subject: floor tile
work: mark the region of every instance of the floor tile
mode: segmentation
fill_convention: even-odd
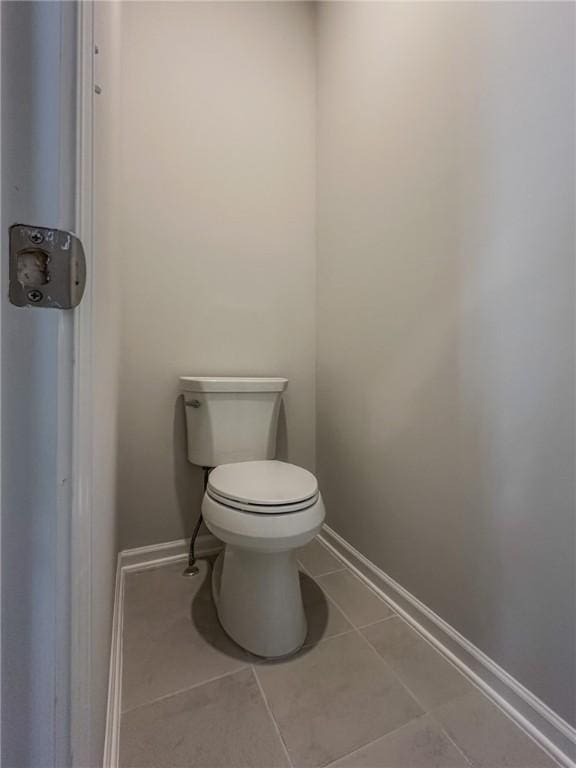
[[[445,735],[437,724],[427,716],[425,716],[404,726],[379,740],[332,764],[329,768],[401,768],[468,768],[468,762]]]
[[[322,545],[318,539],[314,540],[297,551],[297,558],[300,563],[311,576],[315,577],[330,572],[344,569],[343,564],[329,552],[327,548]]]
[[[201,573],[196,577],[187,579],[181,576],[182,563],[129,575],[125,597],[125,617],[123,633],[123,676],[122,707],[124,711],[213,678],[239,669],[251,662],[253,657],[241,649],[227,636],[219,625],[211,595],[209,563],[200,560]]]
[[[341,611],[326,595],[318,584],[309,576],[301,572],[300,579],[304,608],[308,624],[308,631],[305,643],[309,645],[320,641],[329,637],[349,631],[353,631],[353,627]]]
[[[361,630],[364,635],[419,701],[428,709],[467,693],[471,688],[470,683],[426,641],[411,628],[408,624],[398,617],[393,617]]]
[[[288,660],[259,666],[256,671],[293,762],[299,768],[324,765],[374,740],[423,713],[420,707],[355,631],[324,641]]]
[[[142,624],[147,622],[151,617],[172,616],[198,589],[198,583],[202,584],[206,576],[207,561],[201,561],[202,574],[194,578],[185,578],[181,575],[186,563],[176,563],[146,570],[127,573],[125,577],[124,608],[124,632],[130,631],[133,627],[138,631]]]
[[[131,711],[122,715],[120,745],[120,768],[174,768],[184,766],[204,768],[283,768],[288,765],[280,740],[265,705],[252,671],[247,669]]]
[[[358,627],[364,626],[393,615],[393,611],[371,590],[349,571],[346,570],[325,575],[318,578],[318,582],[352,622]]]
[[[474,766],[485,768],[557,768],[556,763],[550,758],[521,730],[480,692],[475,690],[466,695],[435,710],[434,715],[440,722],[449,735],[459,746]]]

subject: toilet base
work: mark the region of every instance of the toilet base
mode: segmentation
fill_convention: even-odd
[[[282,552],[265,553],[244,549],[228,544],[215,562],[212,577],[212,591],[220,622],[224,630],[237,644],[256,655],[268,658],[275,658],[289,655],[295,652],[303,645],[307,632],[307,624],[304,612],[298,569],[294,550]]]

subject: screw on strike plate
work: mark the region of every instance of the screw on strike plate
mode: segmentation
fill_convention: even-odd
[[[41,291],[35,289],[28,292],[27,296],[30,302],[37,303],[39,302],[43,299],[43,295]]]
[[[44,240],[44,236],[41,232],[37,231],[34,231],[30,233],[29,238],[31,242],[35,244],[39,244],[43,242]]]

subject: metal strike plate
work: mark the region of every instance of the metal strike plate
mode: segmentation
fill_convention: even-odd
[[[17,224],[13,224],[9,229],[10,249],[9,296],[11,303],[17,306],[28,306],[67,309],[75,308],[83,297],[86,281],[86,264],[84,251],[81,241],[69,231]]]

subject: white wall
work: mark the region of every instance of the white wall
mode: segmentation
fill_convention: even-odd
[[[566,3],[337,3],[322,4],[319,28],[318,470],[331,526],[570,721],[574,719],[575,642],[574,495],[574,5]]]
[[[182,538],[200,507],[201,473],[186,461],[183,405],[178,396],[178,375],[282,375],[290,378],[280,439],[282,456],[307,467],[314,468],[315,266],[315,76],[313,7],[306,3],[126,3],[123,16],[122,97],[121,283],[123,308],[119,464],[119,501],[122,548]]]
[[[114,585],[118,546],[117,471],[120,305],[119,276],[119,181],[118,174],[120,143],[119,118],[120,90],[119,78],[121,38],[121,2],[98,2],[94,4],[95,39],[99,52],[95,57],[95,79],[102,92],[94,97],[94,268],[93,283],[94,319],[93,404],[94,421],[93,476],[94,510],[92,521],[92,621],[91,643],[92,657],[92,721],[91,766],[101,765],[105,722]]]

